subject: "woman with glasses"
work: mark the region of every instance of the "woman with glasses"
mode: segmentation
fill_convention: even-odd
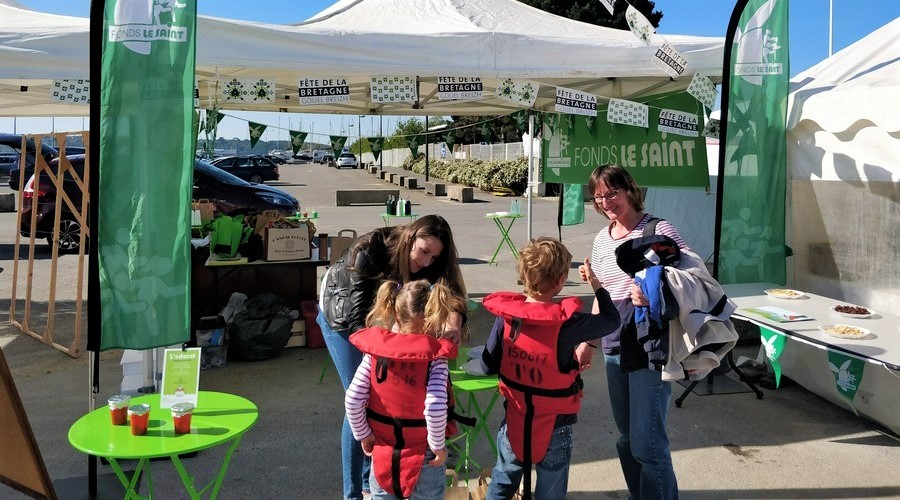
[[[622,329],[601,339],[612,411],[620,436],[617,442],[617,451],[631,498],[673,499],[678,497],[677,481],[674,474],[666,429],[666,422],[671,393],[670,384],[662,380],[660,372],[648,368],[647,354],[636,339],[622,338]],[[648,305],[648,301],[631,277],[617,266],[615,248],[629,240],[643,236],[645,226],[652,216],[644,211],[642,192],[626,169],[616,165],[602,165],[593,170],[588,184],[596,211],[611,222],[595,236],[590,261],[586,262],[608,291],[624,323],[630,318],[635,306]],[[675,228],[665,220],[656,221],[655,234],[669,236],[682,248],[687,248]],[[592,362],[593,351],[590,345],[582,344],[575,353],[583,370]],[[588,275],[583,265],[580,270],[583,281]],[[599,308],[595,300],[594,313]]]

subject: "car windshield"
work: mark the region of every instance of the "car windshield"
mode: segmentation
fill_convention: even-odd
[[[249,185],[249,183],[223,170],[203,161],[195,161],[195,169],[211,177],[220,182],[227,184],[243,186]]]

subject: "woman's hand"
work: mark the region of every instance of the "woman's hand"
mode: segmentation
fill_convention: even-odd
[[[645,307],[650,305],[649,301],[643,293],[640,287],[636,284],[632,282],[631,289],[631,298],[633,305],[638,306],[643,306]]]
[[[360,442],[365,455],[371,457],[373,452],[375,441],[374,433],[362,439]]]
[[[433,467],[437,467],[442,465],[445,461],[447,456],[447,448],[443,448],[437,451],[433,450],[431,451],[435,454],[435,458],[431,461],[430,461],[428,465]]]
[[[594,354],[595,348],[590,345],[586,342],[583,342],[577,346],[575,350],[574,356],[580,371],[584,371],[590,367]]]

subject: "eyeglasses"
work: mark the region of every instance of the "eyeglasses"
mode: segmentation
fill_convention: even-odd
[[[592,196],[593,201],[599,204],[603,201],[611,201],[615,199],[619,194],[620,190],[610,190],[604,195],[596,195]]]

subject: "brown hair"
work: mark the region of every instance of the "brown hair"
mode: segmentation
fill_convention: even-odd
[[[463,299],[467,296],[465,286],[459,266],[458,253],[454,242],[451,228],[445,219],[441,216],[432,214],[424,216],[404,226],[397,226],[393,228],[385,241],[390,259],[391,277],[401,282],[405,283],[418,279],[427,279],[431,284],[442,280]],[[442,243],[443,249],[431,265],[414,274],[410,273],[410,254],[417,238],[432,236]]]
[[[458,296],[442,281],[432,284],[423,279],[401,285],[394,281],[386,281],[379,287],[375,303],[366,318],[366,325],[390,328],[396,323],[401,333],[423,333],[436,338],[441,338],[451,313],[465,310],[466,304],[464,299]],[[412,323],[418,318],[423,320],[423,332],[411,331]],[[463,332],[463,342],[468,340],[467,335]]]
[[[572,260],[572,255],[565,246],[559,240],[549,237],[540,237],[532,240],[522,248],[519,254],[518,265],[518,275],[524,286],[525,294],[532,297],[546,293],[556,286],[562,278],[568,275]]]
[[[596,167],[593,171],[589,179],[588,188],[595,210],[599,213],[605,215],[599,202],[593,199],[597,188],[601,183],[605,184],[610,190],[619,190],[624,191],[635,211],[640,212],[644,210],[643,199],[643,193],[629,172],[623,167],[612,164],[607,164]]]

